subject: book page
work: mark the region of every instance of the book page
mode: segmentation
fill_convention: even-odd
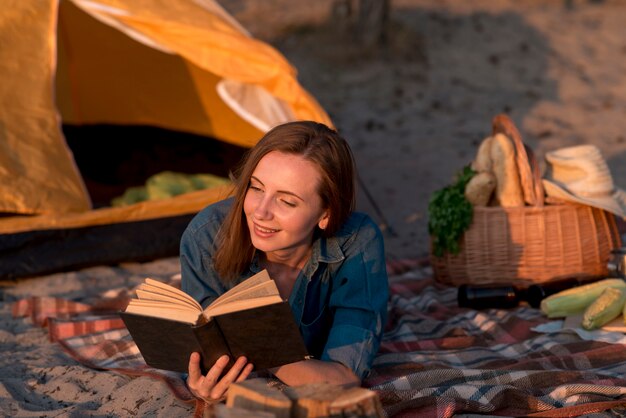
[[[273,295],[271,296],[262,296],[249,299],[234,300],[230,302],[221,304],[217,306],[210,306],[205,309],[203,315],[208,318],[232,312],[245,310],[262,306],[283,302],[281,297],[278,295]]]
[[[189,295],[181,290],[169,285],[159,281],[150,278],[146,278],[144,284],[140,285],[141,289],[145,286],[155,292],[157,291],[155,288],[159,289],[164,292],[174,295],[178,297],[186,300],[195,306],[200,310],[202,309],[198,302]]]
[[[170,303],[174,305],[181,305],[199,312],[202,310],[198,303],[194,304],[190,302],[186,299],[179,298],[170,294],[165,294],[158,291],[155,292],[151,290],[145,290],[140,287],[136,289],[136,293],[139,300],[150,300],[166,302]]]
[[[249,289],[265,282],[272,281],[267,272],[267,270],[263,270],[240,283],[231,289],[226,292],[215,300],[212,304],[219,304],[221,300],[229,298],[234,294],[244,292]]]
[[[133,299],[129,301],[129,305],[138,306],[143,306],[154,307],[164,309],[177,310],[186,311],[192,313],[198,314],[198,311],[196,309],[183,304],[173,304],[167,301],[153,300]]]
[[[204,310],[203,316],[207,319],[218,314],[217,312],[231,312],[258,306],[282,300],[275,282],[270,277],[265,269],[240,283],[218,298]]]
[[[150,296],[153,296],[154,294],[158,294],[172,299],[172,301],[176,300],[181,301],[185,303],[194,307],[199,310],[202,310],[202,308],[198,302],[187,294],[182,294],[178,292],[173,292],[169,289],[163,288],[165,287],[156,286],[150,283],[142,283],[137,287],[137,291],[141,290],[143,292],[150,292]]]
[[[210,305],[212,307],[219,306],[236,301],[275,295],[279,295],[275,282],[270,280],[271,281],[264,282],[248,288],[243,291],[231,294],[227,292]]]
[[[148,316],[163,318],[191,324],[196,324],[200,316],[199,312],[194,310],[181,308],[168,303],[152,301],[140,301],[135,299],[130,301],[130,302],[124,312]]]

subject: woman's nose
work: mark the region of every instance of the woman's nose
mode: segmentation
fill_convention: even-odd
[[[272,210],[271,206],[272,204],[271,200],[267,196],[263,196],[262,198],[258,200],[254,211],[254,215],[257,219],[262,220],[267,219],[271,219],[272,215]]]

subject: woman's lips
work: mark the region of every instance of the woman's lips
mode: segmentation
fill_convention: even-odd
[[[259,225],[255,223],[254,226],[254,230],[256,235],[263,237],[269,237],[273,235],[279,231],[280,230],[264,227]]]

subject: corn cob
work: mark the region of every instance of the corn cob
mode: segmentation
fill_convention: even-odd
[[[614,319],[621,314],[626,300],[626,291],[622,289],[609,287],[604,290],[600,296],[585,309],[582,320],[582,326],[584,329],[591,330],[599,328]]]
[[[588,305],[598,298],[605,288],[617,288],[626,289],[626,281],[616,278],[608,278],[596,282],[567,289],[552,295],[542,300],[540,306],[541,311],[550,318],[562,317],[582,313]]]

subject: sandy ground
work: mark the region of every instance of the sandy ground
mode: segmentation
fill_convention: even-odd
[[[432,192],[450,183],[455,173],[472,160],[479,142],[489,134],[492,116],[506,111],[540,159],[547,150],[583,143],[597,144],[607,159],[617,185],[626,189],[626,25],[626,1],[492,0],[393,0],[387,44],[367,51],[360,48],[342,22],[330,16],[331,1],[256,0],[226,0],[222,4],[254,34],[274,45],[298,68],[301,82],[323,105],[354,149],[362,183],[358,208],[368,212],[385,228],[388,257],[415,257],[428,254],[427,205]],[[32,327],[27,320],[10,318],[10,302],[31,295],[52,295],[70,298],[87,297],[108,288],[132,285],[146,276],[168,277],[179,271],[176,258],[147,263],[95,268],[26,280],[0,290],[0,416],[188,416],[194,408],[173,398],[164,385],[146,378],[135,378],[87,369],[66,356],[59,346],[48,343],[45,330]]]
[[[320,21],[320,13],[330,10],[330,1],[319,1],[299,13],[291,12],[296,6],[291,1],[255,2],[251,0],[231,0],[223,3],[252,32],[274,44],[298,68],[301,82],[321,103],[353,147],[363,184],[377,203],[384,217],[379,217],[362,189],[358,206],[390,227],[386,237],[389,256],[409,257],[428,252],[427,205],[432,192],[450,183],[455,173],[472,160],[479,142],[490,133],[492,116],[502,112],[508,113],[540,161],[547,150],[584,143],[597,144],[608,162],[617,185],[626,189],[626,124],[626,27],[622,23],[626,17],[626,3],[621,1],[553,0],[473,0],[469,1],[415,0],[393,0],[387,45],[374,50],[359,49],[350,33],[342,30],[342,20]],[[259,19],[260,15],[271,16],[270,25]]]
[[[31,296],[54,296],[81,301],[85,301],[110,289],[130,288],[140,283],[147,276],[165,280],[180,272],[178,258],[169,258],[143,264],[131,263],[113,267],[96,267],[74,272],[61,273],[33,279],[22,280],[14,286],[2,288],[0,300],[0,417],[118,417],[141,416],[164,417],[185,417],[193,415],[194,405],[182,402],[175,398],[165,384],[147,377],[132,378],[125,375],[95,370],[85,367],[67,355],[60,345],[49,343],[46,329],[34,327],[30,320],[22,318],[14,319],[11,315],[11,301]]]

